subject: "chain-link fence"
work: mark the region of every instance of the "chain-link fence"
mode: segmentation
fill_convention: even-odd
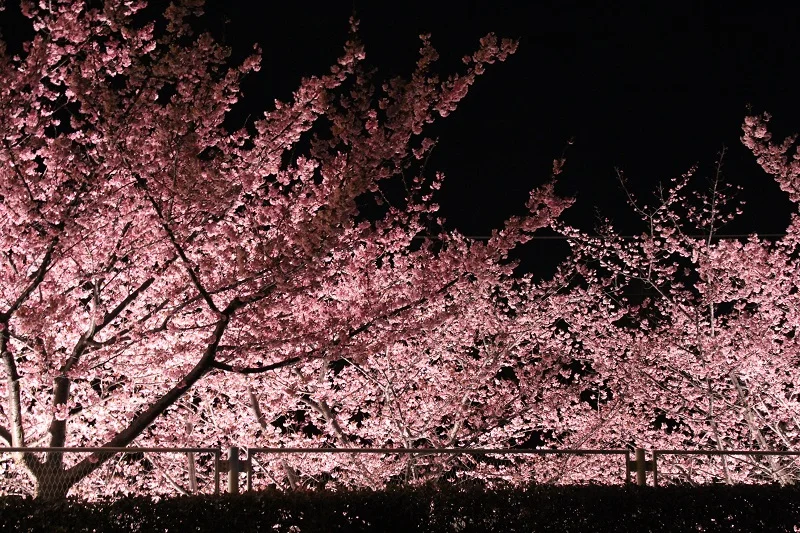
[[[0,448],[0,496],[13,495],[55,497],[66,495],[77,496],[88,500],[112,498],[127,495],[165,496],[219,493],[220,450],[215,448],[143,448]],[[94,469],[87,476],[74,481],[82,468]],[[98,467],[92,465],[99,463],[101,457],[106,460]],[[21,464],[27,456],[28,466]]]
[[[800,476],[800,451],[712,450],[653,450],[648,461],[643,449],[623,449],[598,450],[594,449],[561,450],[557,449],[367,448],[248,448],[241,456],[238,448],[232,447],[224,461],[219,448],[0,448],[0,497],[13,495],[45,497],[75,496],[89,500],[106,499],[128,495],[167,496],[201,494],[219,494],[221,475],[226,472],[228,492],[256,491],[271,488],[283,489],[314,488],[336,489],[358,487],[384,488],[394,485],[411,485],[432,481],[468,482],[473,479],[494,487],[509,483],[581,484],[598,483],[613,484],[630,483],[633,471],[638,485],[648,484],[648,472],[652,475],[653,485],[726,483],[794,483]],[[88,465],[91,472],[85,476],[75,476]]]
[[[796,451],[717,450],[702,451],[698,450],[657,450],[652,450],[652,461],[648,461],[648,470],[653,472],[653,486],[678,484],[747,483],[777,483],[782,485],[793,484],[800,478],[800,452]]]
[[[595,476],[610,480],[610,483],[631,483],[631,451],[625,449],[597,450],[416,448],[412,449],[370,448],[249,448],[242,467],[246,474],[243,489],[249,491],[270,488],[344,488],[357,486],[379,488],[399,484],[415,484],[433,480],[468,481],[474,479],[488,484],[520,483],[580,484],[597,482]],[[608,458],[609,455],[622,456],[623,460]],[[587,472],[592,472],[592,477],[587,477]]]

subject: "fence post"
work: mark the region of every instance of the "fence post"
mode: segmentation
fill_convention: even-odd
[[[239,449],[236,445],[229,448],[228,465],[228,492],[231,494],[238,494],[239,470],[240,472],[239,455]]]
[[[625,484],[627,488],[631,483],[631,466],[632,462],[630,458],[630,453],[629,449],[625,449]]]
[[[220,482],[221,460],[221,450],[217,449],[214,453],[214,492],[215,496],[219,496],[220,492]]]
[[[246,461],[246,490],[248,493],[252,492],[252,452],[248,449]]]
[[[646,486],[646,471],[645,452],[643,448],[637,447],[635,450],[636,476],[638,486]]]
[[[657,464],[658,454],[655,450],[652,453],[652,460],[653,482],[653,486],[656,487],[658,486],[658,468]]]
[[[187,461],[189,482],[189,489],[192,494],[196,493],[198,488],[197,481],[195,461],[195,456],[194,452],[186,452]],[[190,436],[193,430],[193,424],[190,422],[186,422],[185,427],[187,438]]]

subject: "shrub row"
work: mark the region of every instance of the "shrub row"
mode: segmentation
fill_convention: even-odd
[[[0,498],[0,531],[98,532],[165,531],[253,531],[302,533],[379,531],[384,532],[448,532],[459,533],[485,531],[522,532],[612,532],[616,533],[653,531],[795,532],[794,526],[800,526],[800,488],[769,486],[725,486],[652,488],[587,486],[557,487],[548,486],[493,490],[477,487],[432,486],[399,488],[376,492],[363,490],[342,492],[265,492],[241,496],[185,497],[156,501],[140,497],[93,503],[71,500],[49,503],[26,498]]]

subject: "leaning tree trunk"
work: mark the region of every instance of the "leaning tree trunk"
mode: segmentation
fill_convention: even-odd
[[[50,501],[62,500],[66,498],[69,491],[76,482],[68,478],[67,471],[62,467],[45,464],[45,467],[35,476],[36,480],[36,488],[35,497],[37,500]]]

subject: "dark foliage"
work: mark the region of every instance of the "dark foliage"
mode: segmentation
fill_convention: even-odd
[[[397,488],[380,492],[366,491],[338,492],[268,492],[239,496],[175,498],[157,501],[137,497],[102,503],[88,503],[75,500],[46,504],[23,498],[0,498],[0,531],[86,532],[181,531],[254,531],[311,533],[376,531],[387,532],[473,532],[492,531],[515,532],[632,532],[718,531],[733,532],[793,532],[800,521],[800,489],[774,486],[723,486],[650,488],[585,486],[561,487],[534,487],[524,490],[488,490],[482,487],[431,486],[410,489]]]

